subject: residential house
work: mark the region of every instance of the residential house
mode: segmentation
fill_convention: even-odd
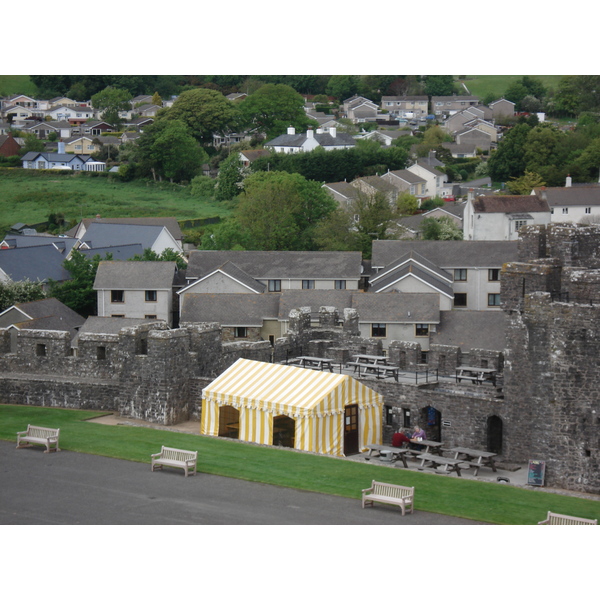
[[[444,184],[447,180],[447,175],[436,169],[434,165],[438,165],[442,163],[431,157],[418,159],[416,163],[406,169],[425,180],[425,195],[429,197],[443,197]]]
[[[8,133],[7,135],[0,135],[0,156],[8,157],[18,155],[21,149],[20,145],[13,137],[12,133]]]
[[[383,194],[390,203],[390,204],[394,204],[397,200],[399,193],[399,189],[390,182],[383,178],[378,176],[367,176],[354,179],[350,184],[364,194],[371,197],[378,193]]]
[[[42,283],[45,290],[47,289],[49,280],[53,280],[57,282],[64,282],[72,277],[64,268],[63,263],[66,257],[65,251],[56,244],[50,244],[22,247],[0,250],[0,281],[6,282],[29,281]]]
[[[508,117],[513,117],[515,113],[515,103],[504,98],[491,103],[489,106],[492,110],[494,120],[502,119]]]
[[[154,118],[144,117],[138,117],[128,121],[125,126],[129,128],[135,128],[139,133],[143,132],[144,127],[150,125],[154,122]]]
[[[84,154],[88,155],[97,152],[100,148],[100,146],[94,138],[86,136],[78,135],[63,140],[66,153],[80,154]]]
[[[94,161],[89,155],[85,154],[75,155],[71,154],[67,154],[60,150],[59,144],[59,152],[55,153],[39,152],[27,152],[21,159],[22,165],[24,169],[69,169],[79,171],[84,171],[88,170],[97,171],[103,171],[106,165],[102,162]]]
[[[86,320],[80,315],[55,298],[47,298],[34,301],[15,304],[0,313],[0,328],[31,329],[41,330],[64,331],[68,332],[74,337]]]
[[[212,145],[216,148],[220,148],[224,146],[228,147],[246,140],[250,141],[251,137],[247,132],[236,133],[232,132],[220,134],[221,133],[213,133],[213,138]]]
[[[19,106],[31,108],[38,108],[39,106],[38,100],[23,94],[16,94],[2,99],[2,111],[12,107]]]
[[[398,225],[404,230],[404,237],[417,238],[421,238],[422,234],[421,226],[424,219],[429,218],[439,218],[444,217],[449,218],[462,232],[463,226],[463,215],[465,206],[465,202],[445,202],[444,206],[438,207],[428,211],[403,218],[398,221]]]
[[[361,139],[370,139],[376,141],[385,146],[391,146],[392,142],[399,138],[399,137],[412,136],[413,134],[411,130],[395,130],[379,129],[367,133],[361,136]]]
[[[239,153],[241,163],[245,167],[249,167],[253,162],[259,158],[267,156],[271,154],[270,150],[262,149],[256,149],[252,150],[244,150]]]
[[[87,106],[77,105],[75,106],[58,106],[45,112],[54,120],[61,121],[66,121],[73,125],[82,125],[87,121],[96,117],[96,112],[94,108]]]
[[[150,104],[152,101],[152,95],[139,95],[131,99],[130,103],[132,107],[140,106],[146,104]]]
[[[103,134],[110,133],[115,131],[115,127],[104,121],[97,121],[85,122],[80,128],[82,129],[81,133],[88,135],[95,136],[100,136]]]
[[[120,139],[122,143],[126,143],[130,142],[134,143],[140,138],[141,134],[142,133],[134,132],[124,132],[120,137]]]
[[[260,251],[196,251],[190,252],[186,277],[188,284],[180,293],[181,297],[187,293],[216,293],[240,292],[249,293],[278,292],[287,289],[359,289],[362,267],[362,256],[360,252],[282,252]]]
[[[493,140],[496,136],[487,131],[472,127],[465,127],[465,128],[455,133],[455,140],[457,145],[465,145],[465,148],[469,148],[473,145],[483,151],[489,151],[492,145]]]
[[[53,98],[48,101],[48,108],[56,108],[60,106],[75,106],[80,104],[84,104],[89,105],[89,103],[81,103],[67,97],[62,97],[58,96],[58,97]]]
[[[170,327],[173,322],[173,286],[176,270],[176,263],[168,261],[100,261],[93,287],[97,292],[98,316],[152,319],[164,320]]]
[[[453,134],[467,127],[467,124],[479,120],[489,123],[490,127],[495,131],[495,127],[491,123],[493,116],[491,109],[483,105],[480,105],[467,108],[451,115],[444,121],[442,127],[451,134]]]
[[[324,133],[319,129],[315,132],[309,128],[305,134],[296,134],[294,127],[289,127],[286,134],[281,135],[270,141],[264,144],[265,148],[271,149],[276,152],[290,153],[307,152],[311,151],[320,146],[325,150],[348,149],[355,147],[356,143],[352,136],[342,133],[337,133],[337,128],[330,128],[329,133]]]
[[[432,96],[431,101],[431,112],[437,116],[444,115],[448,116],[472,106],[477,106],[479,103],[479,98],[475,96],[459,96],[453,95],[451,96]]]
[[[357,187],[345,181],[341,182],[327,183],[322,186],[338,203],[343,208],[349,208],[359,195],[359,191]]]
[[[374,240],[372,247],[372,268],[375,273],[373,279],[387,268],[399,261],[410,252],[414,252],[448,274],[452,280],[453,301],[452,310],[470,310],[481,311],[500,310],[500,281],[502,266],[506,263],[516,261],[518,245],[517,241],[436,241],[414,240]],[[431,267],[427,272],[433,274]],[[445,302],[445,298],[441,298],[440,302]],[[383,285],[380,279],[377,284]]]
[[[231,101],[235,101],[242,100],[247,97],[247,94],[238,92],[239,93],[231,93],[226,96],[227,99]]]
[[[530,193],[547,202],[551,215],[550,219],[552,223],[600,223],[600,186],[592,184],[572,186],[571,180],[568,176],[565,187],[544,187],[536,188]]]
[[[469,193],[464,212],[464,227],[463,231],[465,240],[519,240],[519,229],[526,225],[545,225],[551,222],[550,208],[547,201],[534,195],[514,196],[483,196],[475,197]]]
[[[428,96],[382,96],[381,101],[381,109],[396,117],[412,120],[426,118],[428,111]]]
[[[389,171],[380,177],[393,185],[398,188],[399,192],[406,192],[420,199],[427,196],[426,188],[427,184],[427,180],[413,172],[407,169],[400,169],[402,170]]]
[[[475,143],[458,143],[444,142],[440,145],[445,149],[449,150],[453,158],[476,158],[478,155],[478,150],[484,150]]]
[[[26,106],[14,105],[3,111],[3,118],[13,125],[13,126],[20,127],[26,124],[30,121],[39,121],[43,119],[39,114],[39,110]]]
[[[322,130],[324,134],[325,133],[329,133],[330,128],[338,126],[337,121],[334,117],[328,114],[322,112],[311,110],[306,110],[307,116],[312,119],[318,123],[318,128]]]
[[[498,139],[497,137],[498,131],[494,124],[488,121],[478,118],[472,120],[465,123],[464,126],[465,129],[476,129],[483,132],[487,133],[490,137],[492,143],[496,143]]]

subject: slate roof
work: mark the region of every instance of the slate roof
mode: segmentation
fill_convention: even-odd
[[[467,268],[498,268],[506,262],[516,261],[518,257],[518,243],[514,241],[460,241],[396,240],[374,240],[372,247],[372,263],[374,267],[384,267],[390,264],[409,251],[414,250],[442,269]]]
[[[266,285],[257,281],[247,273],[238,267],[231,261],[227,261],[212,272],[204,276],[209,277],[218,271],[228,276],[257,293],[262,293],[266,290]]]
[[[137,255],[142,255],[144,250],[141,244],[127,244],[127,245],[103,247],[88,249],[79,248],[78,250],[85,256],[90,259],[97,255],[104,259],[110,252],[113,261],[126,261]]]
[[[175,239],[180,241],[184,238],[177,219],[170,217],[138,217],[136,218],[90,218],[82,219],[81,223],[87,231],[92,223],[98,223],[116,225],[145,225],[166,227],[167,229]],[[76,227],[66,233],[70,235],[75,235]]]
[[[281,298],[279,308],[279,318],[283,320],[287,320],[291,310],[310,306],[312,319],[318,319],[319,310],[321,306],[331,306],[336,308],[341,318],[343,317],[343,309],[352,307],[352,290],[285,290],[281,292]]]
[[[24,317],[24,320],[14,325],[20,329],[37,329],[63,331],[69,331],[74,335],[79,327],[81,327],[86,320],[80,315],[55,298],[48,298],[30,302],[17,304],[10,308],[17,308],[30,318],[28,319]]]
[[[425,183],[426,180],[411,171],[405,169],[400,170],[388,171],[388,173],[397,177],[410,184]],[[390,177],[389,180],[393,182],[393,177]]]
[[[36,246],[46,246],[52,244],[59,250],[65,250],[66,255],[78,241],[72,238],[65,237],[38,235],[6,235],[3,241],[8,243],[13,248],[20,248]]]
[[[536,195],[520,195],[516,196],[479,196],[472,201],[474,213],[518,213],[545,212],[549,213],[550,209],[547,201],[537,197]]]
[[[255,327],[262,327],[264,319],[277,319],[279,302],[279,294],[245,294],[188,294],[184,296],[180,310],[180,323],[203,322],[217,322],[224,326]]]
[[[50,279],[61,282],[70,279],[70,275],[62,265],[66,257],[51,244],[49,245],[0,250],[0,269],[5,272],[12,281],[22,281],[27,280],[35,282],[39,281],[46,282]]]
[[[226,262],[231,262],[255,279],[339,279],[360,278],[361,272],[361,252],[289,252],[267,251],[203,251],[197,250],[190,253],[187,271],[187,278],[192,279],[201,278]]]
[[[377,294],[352,294],[352,307],[358,311],[361,322],[412,323],[438,323],[440,319],[439,298],[436,293],[397,293],[392,292]]]
[[[430,332],[430,344],[437,344],[459,346],[463,352],[473,349],[481,349],[499,351],[504,351],[506,346],[505,337],[507,322],[507,317],[504,311],[442,311],[440,323],[436,333]]]
[[[535,188],[534,191],[536,196],[547,201],[549,207],[566,206],[588,206],[600,204],[600,186],[591,186],[556,187],[544,188]]]
[[[101,261],[98,267],[93,288],[99,290],[113,289],[128,290],[171,290],[177,263],[169,261]]]
[[[122,246],[124,242],[141,244],[143,248],[151,248],[164,228],[163,225],[116,224],[101,222],[91,222],[81,240],[91,248],[99,247]]]
[[[344,181],[344,182],[327,183],[322,186],[327,190],[333,191],[342,196],[349,199],[356,199],[359,195],[359,190],[354,186],[349,183]]]
[[[351,135],[343,133],[336,133],[335,137],[328,133],[314,133],[313,137],[322,147],[349,146],[356,146],[356,141]],[[301,134],[283,134],[264,144],[265,147],[269,146],[301,147],[305,143],[308,138],[306,133]]]

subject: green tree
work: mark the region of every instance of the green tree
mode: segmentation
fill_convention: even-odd
[[[240,153],[234,152],[227,158],[220,163],[215,192],[215,199],[221,202],[231,200],[239,195],[242,189],[242,182],[244,177],[242,164],[240,160]]]
[[[128,260],[133,261],[160,261],[175,262],[178,270],[185,270],[187,267],[187,263],[182,254],[171,248],[165,248],[160,254],[149,248],[145,248],[141,255],[135,255]]]
[[[498,144],[498,148],[490,157],[488,162],[490,176],[493,181],[506,181],[512,177],[519,177],[524,174],[525,168],[525,162],[524,158],[525,146],[531,127],[525,123],[519,123],[512,128],[501,140]]]
[[[212,142],[214,133],[222,134],[234,126],[239,115],[235,105],[228,100],[222,93],[211,89],[203,88],[198,88],[183,92],[175,101],[171,108],[165,109],[159,113],[158,120],[181,121],[188,126],[192,135],[203,144],[208,144]]]
[[[93,288],[98,265],[101,260],[111,260],[113,256],[108,252],[103,259],[98,254],[90,259],[76,249],[71,254],[70,258],[63,262],[63,267],[71,274],[71,279],[61,283],[51,280],[49,282],[49,296],[54,297],[76,312],[85,317],[97,314],[97,293]]]
[[[154,92],[154,93],[151,100],[151,104],[158,106],[162,106],[163,102],[161,97],[159,93],[158,92]]]
[[[581,105],[580,92],[576,82],[576,77],[570,76],[566,76],[560,79],[557,90],[552,102],[552,114],[556,116],[575,116],[579,114]]]
[[[425,240],[463,240],[463,232],[450,217],[443,216],[441,217],[429,217],[422,220],[420,227],[424,241]]]
[[[21,136],[25,141],[21,149],[22,156],[28,152],[44,152],[44,142],[36,137],[34,133],[25,133]]]
[[[419,208],[419,203],[418,198],[408,192],[403,192],[398,196],[397,205],[398,215],[409,216],[415,214]]]
[[[434,75],[425,77],[425,93],[430,96],[449,96],[455,94],[456,90],[454,82],[454,77],[451,75]]]
[[[101,118],[112,125],[117,126],[122,120],[119,116],[120,111],[128,110],[131,106],[130,102],[132,98],[131,93],[124,89],[108,86],[103,90],[95,94],[91,97],[92,105],[95,109],[101,111]]]
[[[192,179],[190,189],[191,195],[197,197],[205,197],[210,198],[214,197],[216,180],[211,177],[203,175],[198,175]]]
[[[508,181],[506,185],[510,193],[516,195],[529,195],[534,188],[540,187],[546,185],[544,181],[539,174],[530,171],[526,171],[523,176]]]
[[[0,313],[15,304],[44,299],[46,295],[40,282],[32,282],[27,280],[13,282],[0,281]]]
[[[303,131],[310,125],[316,125],[316,122],[308,118],[304,109],[304,98],[288,85],[280,84],[265,84],[252,94],[243,100],[240,104],[240,109],[244,125],[250,128],[254,128],[266,134],[267,138],[273,138],[286,132],[288,126],[293,126],[298,131]]]
[[[354,75],[332,75],[329,79],[326,89],[326,94],[335,97],[341,102],[357,94],[359,89],[359,78]]]

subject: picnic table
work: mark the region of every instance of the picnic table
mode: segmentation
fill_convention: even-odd
[[[397,460],[401,460],[405,468],[409,468],[406,459],[406,454],[409,453],[409,449],[397,447],[381,445],[372,444],[367,446],[369,450],[369,458],[375,450],[382,460],[389,460],[391,463]]]
[[[410,444],[425,446],[425,449],[416,450],[410,449],[414,454],[431,453],[438,455],[441,455],[443,451],[442,444],[444,443],[440,442],[427,440],[423,440],[415,441],[411,440]]]
[[[496,379],[497,371],[494,369],[478,367],[461,366],[456,368],[456,380],[458,383],[463,379],[472,381],[475,384],[482,384],[486,381],[490,382],[496,387]]]
[[[347,363],[347,367],[354,367],[354,373],[358,373],[359,377],[362,375],[373,375],[380,379],[391,377],[398,382],[398,376],[399,368],[393,365],[388,364],[386,357],[381,355],[374,355],[358,354],[353,356],[353,361]]]
[[[333,372],[333,359],[323,358],[317,357],[301,356],[296,358],[295,363],[304,368],[310,368],[323,371],[327,369],[331,372]]]
[[[493,472],[496,472],[496,468],[494,460],[496,453],[461,447],[447,449],[447,451],[454,454],[453,458],[457,459],[461,456],[466,457],[461,461],[475,467],[474,475],[477,476],[480,466],[488,466],[492,468]]]
[[[417,459],[421,459],[421,463],[418,469],[425,469],[427,468],[436,469],[440,466],[444,466],[443,472],[456,472],[457,476],[461,477],[461,465],[465,464],[463,460],[448,458],[429,453],[418,454]],[[432,463],[428,467],[424,467],[426,462]]]

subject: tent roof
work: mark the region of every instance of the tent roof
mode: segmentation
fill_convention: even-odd
[[[347,375],[329,373],[296,367],[249,360],[240,358],[229,368],[203,390],[202,397],[231,404],[237,404],[277,413],[303,415],[315,412],[321,402],[332,394],[336,396],[328,406],[324,406],[318,411],[339,412],[346,404],[345,400],[351,389],[361,392],[359,398],[355,398],[356,393],[352,393],[353,401],[362,404],[382,403],[382,396]]]

